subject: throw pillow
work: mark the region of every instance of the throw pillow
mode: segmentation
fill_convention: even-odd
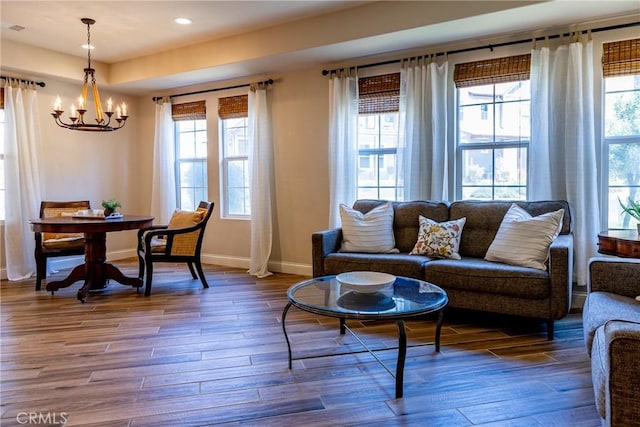
[[[420,214],[419,219],[420,228],[418,234],[418,239],[410,254],[427,255],[425,256],[434,257],[456,259],[460,259],[459,250],[461,234],[466,221],[466,217],[455,220],[439,223],[421,215]]]
[[[341,250],[343,252],[357,252],[376,253],[395,252],[395,239],[393,231],[393,224],[394,214],[392,202],[387,202],[373,209],[365,214],[357,210],[350,208],[345,205],[340,205],[340,213],[342,225],[343,240]]]
[[[197,211],[198,212],[189,211],[175,210],[169,222],[168,227],[170,229],[184,228],[193,226],[199,223],[204,218],[204,213]]]
[[[514,204],[505,215],[496,235],[485,256],[485,260],[501,262],[512,265],[547,270],[546,262],[548,258],[549,247],[561,231],[564,209],[562,209],[533,217],[521,208]]]

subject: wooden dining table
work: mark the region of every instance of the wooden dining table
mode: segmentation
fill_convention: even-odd
[[[154,217],[150,216],[124,215],[116,219],[107,219],[96,217],[63,217],[32,219],[30,223],[34,232],[60,233],[83,233],[85,244],[85,263],[75,267],[64,280],[47,282],[46,290],[53,293],[59,289],[67,287],[76,282],[84,279],[84,284],[76,295],[79,301],[84,302],[89,292],[104,289],[109,278],[124,285],[138,288],[142,287],[142,278],[126,276],[114,265],[106,262],[106,234],[111,232],[138,229],[147,227],[152,225]]]

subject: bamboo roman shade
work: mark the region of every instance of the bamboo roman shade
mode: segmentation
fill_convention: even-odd
[[[457,88],[466,87],[529,80],[530,76],[530,64],[531,58],[530,54],[521,55],[459,64],[455,64],[454,75],[454,81]]]
[[[172,105],[172,118],[174,121],[197,120],[202,119],[206,119],[206,108],[205,101],[196,101],[194,102],[175,104]]]
[[[243,118],[248,117],[248,95],[241,95],[237,96],[218,98],[218,114],[220,119]]]
[[[603,46],[603,55],[602,60],[604,77],[609,77],[640,74],[640,39],[633,39],[606,43]]]
[[[0,109],[4,109],[4,87],[3,87],[1,88],[0,89]]]
[[[361,78],[358,79],[359,99],[359,114],[376,114],[399,111],[400,83],[400,73],[387,74]]]

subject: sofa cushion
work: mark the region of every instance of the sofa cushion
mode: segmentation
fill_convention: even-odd
[[[342,225],[343,240],[340,251],[347,252],[383,253],[395,250],[395,240],[393,230],[393,223],[394,213],[392,204],[389,202],[378,206],[366,213],[363,213],[358,210],[350,208],[345,205],[340,205],[340,213]]]
[[[465,222],[465,218],[452,221],[441,222],[437,222],[420,215],[419,218],[420,227],[417,241],[410,253],[412,255],[424,255],[430,257],[460,259],[459,253],[458,255],[460,238]]]
[[[376,271],[401,276],[417,278],[421,278],[423,274],[423,267],[425,263],[429,262],[430,258],[422,256],[403,254],[381,254],[349,253],[341,252],[329,254],[324,261],[324,271],[326,275],[338,274],[351,271]]]
[[[640,323],[640,303],[633,298],[607,292],[592,292],[588,294],[583,307],[583,330],[585,343],[588,351],[591,349],[595,330],[610,320],[620,320]]]
[[[498,230],[504,216],[514,202],[525,210],[531,215],[536,216],[545,213],[564,209],[564,215],[560,234],[567,234],[571,232],[571,215],[569,206],[566,201],[537,201],[533,202],[519,201],[515,202],[501,201],[467,201],[454,201],[450,207],[450,220],[466,217],[466,222],[460,244],[460,255],[480,258],[484,257]]]
[[[447,202],[429,201],[410,201],[406,202],[392,202],[394,210],[394,221],[393,226],[396,248],[402,253],[409,253],[416,243],[419,229],[419,216],[421,215],[438,222],[443,222],[449,220],[449,206]],[[378,200],[361,199],[354,203],[353,208],[365,213],[386,202]]]
[[[506,263],[507,264],[547,270],[546,262],[549,254],[549,246],[558,235],[562,225],[562,218],[565,213],[562,209],[533,217],[514,203],[505,215],[496,235],[485,256],[486,260]]]
[[[481,259],[464,257],[460,260],[432,260],[425,267],[424,280],[449,289],[456,289],[500,295],[505,295],[531,299],[539,299],[548,298],[550,293],[550,281],[548,273],[537,269],[494,263]]]

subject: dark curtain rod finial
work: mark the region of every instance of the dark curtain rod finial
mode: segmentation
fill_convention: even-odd
[[[23,83],[35,84],[36,85],[44,88],[46,85],[46,83],[41,81],[40,82],[36,81],[28,80],[14,77],[10,77],[2,75],[1,77],[0,75],[0,79],[4,79],[7,80],[12,79],[17,80]]]

